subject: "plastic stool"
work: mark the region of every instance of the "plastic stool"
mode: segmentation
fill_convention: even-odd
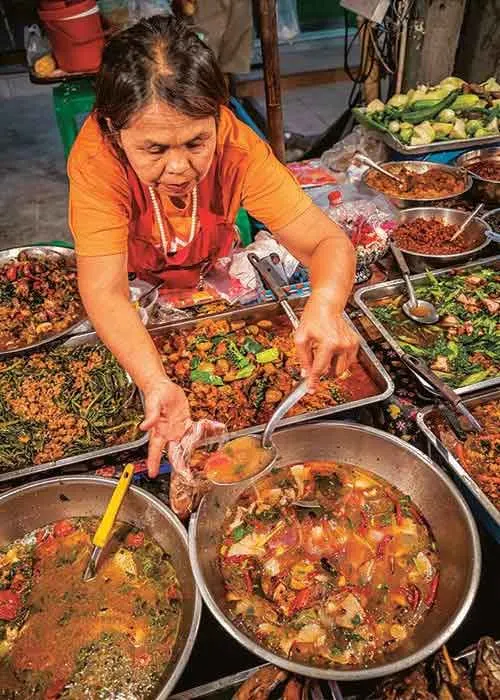
[[[81,119],[84,118],[92,111],[95,100],[95,91],[93,86],[93,82],[89,79],[84,79],[69,83],[63,83],[53,88],[53,101],[56,119],[64,151],[65,158],[67,159],[77,135],[81,125]]]

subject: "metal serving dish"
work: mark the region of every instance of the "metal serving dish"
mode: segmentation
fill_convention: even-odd
[[[358,360],[379,388],[379,393],[369,397],[285,418],[279,425],[289,425],[321,418],[334,414],[356,409],[388,398],[394,392],[394,385],[391,378],[348,317],[345,315],[345,320],[357,335],[359,342]],[[169,334],[178,330],[189,330],[201,328],[208,323],[213,323],[219,320],[235,321],[240,320],[255,322],[265,319],[271,319],[284,315],[279,303],[273,302],[248,308],[216,314],[207,319],[199,319],[159,326],[149,331],[154,338],[161,337],[168,337]],[[265,423],[229,433],[229,439],[245,435],[258,433],[264,431]],[[308,299],[299,298],[288,300],[296,312],[300,313]]]
[[[476,146],[478,147],[498,144],[500,140],[500,135],[495,135],[478,138],[454,139],[447,139],[440,141],[436,141],[429,144],[418,146],[405,145],[390,133],[374,129],[380,139],[393,150],[401,154],[410,156],[425,155],[432,153],[438,153],[446,151],[457,151]]]
[[[440,583],[435,604],[413,635],[400,647],[380,661],[366,668],[328,669],[291,661],[275,654],[248,636],[229,619],[225,597],[225,590],[218,565],[218,551],[221,531],[227,508],[234,503],[244,488],[240,485],[216,489],[204,497],[197,513],[192,516],[189,529],[189,551],[195,578],[206,604],[223,627],[246,648],[266,660],[297,674],[332,680],[361,680],[393,674],[414,665],[433,653],[449,638],[465,619],[477,591],[481,567],[481,552],[476,525],[468,507],[456,487],[440,468],[416,448],[393,436],[378,430],[352,423],[322,422],[280,430],[274,437],[280,458],[278,465],[284,466],[307,460],[330,460],[358,465],[382,477],[411,497],[424,514],[434,534],[440,555]]]
[[[68,262],[75,259],[75,250],[56,246],[25,246],[0,250],[0,266],[5,265],[8,261],[13,260],[22,252],[28,252],[34,256],[43,257],[57,256],[62,257]],[[65,330],[48,334],[35,343],[20,347],[7,350],[0,350],[0,357],[12,355],[30,350],[34,350],[46,344],[54,341],[68,335],[85,321],[87,317],[82,307],[81,317],[65,329]]]
[[[354,298],[355,302],[391,347],[395,350],[399,350],[399,343],[381,322],[374,315],[369,305],[370,302],[386,297],[407,294],[404,280],[398,279],[377,284],[357,291]],[[445,269],[434,271],[433,275],[438,278],[447,274],[452,270],[460,272],[466,270],[472,271],[478,267],[493,266],[500,271],[500,254],[463,265],[450,267]],[[476,391],[488,389],[500,384],[500,375],[468,386],[453,389],[458,395],[469,394]],[[426,273],[412,275],[411,279],[416,289],[420,286],[424,286],[426,281]],[[429,391],[430,386],[418,377],[423,386]]]
[[[408,170],[417,173],[424,173],[431,169],[450,172],[463,177],[463,190],[446,196],[441,195],[433,198],[425,199],[397,197],[393,195],[389,195],[380,190],[370,186],[366,182],[367,176],[371,169],[369,167],[362,177],[362,182],[365,187],[372,191],[385,196],[397,209],[406,209],[416,207],[432,206],[432,202],[454,199],[463,195],[471,189],[473,181],[471,175],[460,168],[443,164],[423,161],[391,161],[380,164],[384,166],[403,166]]]
[[[478,149],[464,153],[455,160],[456,166],[467,170],[473,181],[473,185],[470,193],[473,199],[495,205],[500,205],[500,180],[490,180],[481,177],[470,170],[470,166],[476,165],[485,160],[492,160],[496,161],[500,164],[500,147],[495,147]]]
[[[438,407],[428,406],[417,414],[417,424],[430,443],[444,459],[451,470],[454,477],[466,491],[470,493],[479,507],[483,520],[496,539],[500,544],[500,511],[489,499],[475,481],[461,464],[458,458],[446,447],[433,430],[432,419],[442,414]],[[500,389],[482,393],[464,400],[465,405],[470,409],[500,398]]]
[[[113,454],[140,447],[146,444],[149,438],[148,434],[144,433],[140,438],[131,442],[123,443],[98,449],[52,461],[36,465],[32,465],[6,472],[0,472],[0,482],[9,481],[42,473],[47,473],[56,469],[81,462]],[[95,333],[91,333],[73,337],[67,340],[64,345],[70,347],[74,347],[85,344],[98,345],[100,341]],[[144,402],[142,394],[139,392],[142,405],[144,410]],[[130,378],[130,391],[132,391],[134,384]]]
[[[199,625],[201,610],[201,601],[193,576],[189,560],[186,532],[174,514],[159,500],[142,489],[131,486],[121,508],[119,519],[144,529],[165,551],[169,553],[179,581],[183,596],[183,610],[179,634],[170,663],[158,691],[150,700],[163,700],[168,697],[179,678],[190,656]],[[116,485],[116,481],[90,476],[69,476],[44,480],[37,483],[13,489],[0,496],[0,547],[34,530],[59,519],[89,516],[101,517]]]
[[[489,229],[488,224],[479,217],[475,217],[468,226],[464,234],[470,246],[469,250],[453,254],[424,254],[400,247],[405,256],[412,273],[423,272],[427,269],[445,267],[455,264],[461,264],[478,257],[491,242],[486,233]],[[418,218],[429,219],[437,219],[446,225],[453,225],[460,226],[470,214],[458,210],[435,207],[419,207],[401,211],[399,218],[399,223],[408,223]]]

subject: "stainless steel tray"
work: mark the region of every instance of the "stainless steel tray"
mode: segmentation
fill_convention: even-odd
[[[359,290],[354,295],[355,302],[393,349],[400,351],[399,343],[379,320],[373,315],[368,303],[385,297],[398,295],[405,292],[405,283],[401,278],[376,284]],[[459,271],[472,270],[479,267],[492,266],[500,270],[500,254],[471,262],[467,264],[432,271],[433,275],[438,278],[445,275],[451,270]],[[464,387],[455,388],[455,392],[460,395],[468,394],[476,391],[489,389],[500,384],[500,376],[493,378]],[[426,273],[410,276],[416,288],[425,284],[426,278]],[[430,389],[426,383],[421,382],[428,391]]]
[[[146,432],[143,436],[134,441],[98,449],[52,461],[36,465],[33,465],[3,473],[0,473],[0,482],[3,482],[49,472],[59,468],[89,460],[137,448],[145,445],[148,441],[149,437]],[[64,343],[64,346],[75,347],[81,345],[88,344],[97,345],[100,341],[95,333],[90,333],[71,338]],[[142,405],[144,410],[144,402],[142,394],[139,392]],[[130,378],[130,385],[132,390],[133,383]]]
[[[475,138],[448,140],[434,142],[430,144],[421,146],[408,146],[403,144],[390,133],[373,129],[371,131],[375,131],[384,143],[393,150],[401,154],[408,155],[426,155],[432,153],[460,150],[485,146],[493,146],[500,143],[500,136],[496,135],[479,138]]]
[[[431,444],[444,459],[461,483],[472,495],[479,505],[488,524],[497,541],[500,542],[500,512],[484,493],[476,482],[461,464],[459,460],[442,442],[432,429],[430,419],[432,414],[440,414],[439,408],[432,406],[428,406],[417,414],[417,424]],[[470,409],[496,399],[500,399],[500,387],[499,389],[484,392],[464,400],[465,405]]]
[[[349,318],[345,316],[346,321],[358,337],[360,347],[359,348],[358,359],[371,378],[379,388],[379,393],[369,397],[289,417],[280,422],[280,427],[324,418],[330,415],[355,409],[386,399],[394,392],[394,385],[392,380],[378,359],[361,336]],[[230,321],[242,320],[251,321],[256,321],[275,318],[284,315],[280,306],[276,301],[244,309],[229,311],[211,316],[207,319],[201,319],[163,325],[150,330],[152,338],[166,336],[178,330],[188,330],[202,327],[208,323],[212,323],[224,319]],[[229,433],[229,438],[262,432],[265,427],[265,423]],[[299,312],[304,306],[307,299],[300,298],[289,300],[292,307]]]
[[[56,255],[64,258],[68,261],[75,256],[74,250],[56,246],[39,246],[33,245],[0,250],[0,266],[8,261],[16,258],[18,254],[25,251],[40,257],[48,257],[52,255]],[[56,340],[68,335],[88,318],[82,306],[81,317],[63,331],[55,332],[44,337],[35,343],[7,350],[0,350],[0,357],[13,355],[30,350],[34,350]]]

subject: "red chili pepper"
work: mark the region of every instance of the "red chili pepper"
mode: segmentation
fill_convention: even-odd
[[[63,691],[66,684],[66,680],[57,680],[47,689],[44,696],[44,700],[57,700]]]
[[[248,593],[251,594],[253,593],[253,582],[248,569],[246,567],[243,571],[244,578],[246,587]]]
[[[410,505],[410,511],[413,517],[419,524],[424,525],[426,524],[425,521],[413,503],[411,504]]]
[[[25,588],[27,584],[26,580],[22,574],[18,573],[13,578],[11,584],[11,590],[18,592],[23,590],[23,588]]]
[[[429,590],[424,600],[424,602],[427,607],[431,607],[435,600],[439,583],[439,573],[436,573],[433,578],[430,585]]]
[[[17,272],[15,267],[11,266],[6,270],[5,275],[8,281],[15,281],[17,276]]]
[[[137,548],[141,547],[144,543],[144,532],[130,533],[126,536],[124,543],[127,547]]]
[[[304,589],[297,594],[292,603],[290,609],[290,616],[301,610],[310,606],[321,596],[322,590],[321,586],[314,585]]]
[[[41,558],[50,557],[54,555],[58,548],[58,545],[53,535],[49,535],[37,545],[37,555]]]
[[[422,597],[420,589],[414,584],[410,584],[406,587],[403,587],[402,590],[406,597],[412,611],[415,612],[419,605]]]
[[[362,508],[360,511],[360,522],[357,529],[359,534],[363,536],[367,533],[369,525],[369,521],[365,511]]]
[[[67,520],[61,520],[54,525],[53,529],[53,533],[55,537],[64,537],[70,534],[74,529],[72,523]]]
[[[178,589],[175,585],[171,585],[166,591],[165,596],[168,600],[179,600],[180,598],[180,593]]]
[[[235,565],[240,564],[247,561],[249,557],[246,555],[238,555],[234,556],[231,556],[225,557],[224,562],[225,565]]]
[[[376,558],[379,559],[383,558],[385,554],[387,546],[392,539],[393,539],[393,535],[384,535],[384,536],[380,542],[378,543],[376,553]]]
[[[403,519],[401,508],[399,501],[398,500],[395,504],[395,506],[396,524],[401,527],[402,521],[402,517]]]
[[[10,589],[3,590],[0,590],[0,620],[6,620],[10,621],[16,618],[21,602],[21,598],[18,593]]]

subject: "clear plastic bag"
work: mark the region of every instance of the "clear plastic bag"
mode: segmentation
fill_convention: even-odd
[[[141,19],[151,17],[155,15],[166,15],[171,14],[171,0],[128,0],[128,9],[129,21],[131,24],[137,22]]]
[[[335,172],[340,172],[345,173],[351,165],[353,156],[357,151],[369,157],[376,162],[388,160],[389,154],[389,149],[377,135],[361,126],[356,126],[354,130],[322,155],[321,162],[324,166]]]
[[[291,41],[300,34],[300,28],[298,19],[297,4],[297,0],[277,0],[277,11],[278,37],[280,41]]]
[[[51,51],[51,47],[47,38],[42,35],[42,31],[38,25],[34,24],[24,28],[24,45],[26,53],[27,62],[29,67],[33,67],[36,61]]]

